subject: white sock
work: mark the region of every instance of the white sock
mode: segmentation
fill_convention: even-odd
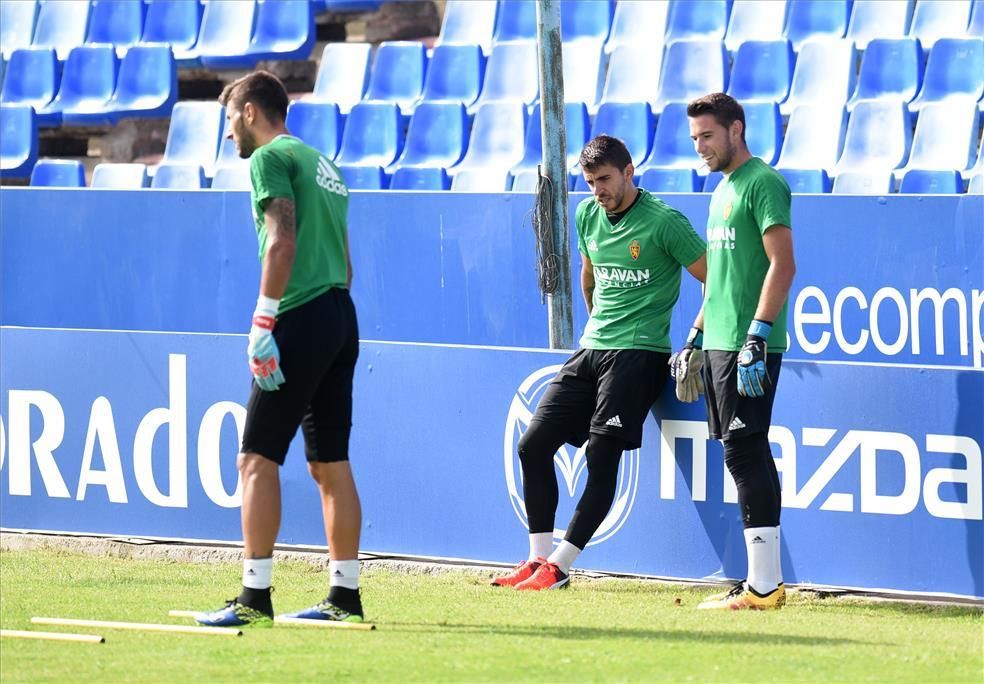
[[[243,564],[243,574],[242,583],[244,587],[255,589],[267,589],[271,586],[272,568],[273,560],[270,556],[270,558],[244,559]]]
[[[543,532],[541,533],[529,533],[529,561],[534,561],[540,558],[547,558],[550,554],[553,548],[553,532]]]
[[[776,537],[776,542],[777,548],[774,556],[775,562],[775,576],[778,583],[783,583],[783,576],[781,564],[781,537],[780,526],[775,527]]]
[[[777,527],[759,527],[755,528],[746,528],[744,532],[748,561],[748,584],[758,593],[764,595],[773,591],[778,587],[779,579],[777,572],[779,567],[779,539]]]
[[[337,586],[350,589],[358,589],[359,585],[359,573],[360,569],[358,560],[330,560],[329,565],[330,587]]]
[[[571,567],[574,561],[581,552],[579,548],[564,539],[549,556],[548,561],[557,565],[560,570],[565,574],[570,574]]]

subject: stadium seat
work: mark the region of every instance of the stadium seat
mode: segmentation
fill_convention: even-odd
[[[972,7],[970,0],[919,0],[916,4],[912,17],[909,35],[919,40],[923,50],[927,51],[931,50],[937,41],[944,38],[966,38]]]
[[[789,0],[789,4],[785,36],[792,44],[794,51],[798,52],[806,42],[819,38],[841,38],[845,35],[849,18],[850,0]]]
[[[698,39],[722,41],[725,35],[728,21],[728,12],[729,2],[725,0],[689,0],[685,2],[673,2],[670,7],[667,22],[667,28],[665,38],[667,44],[680,40]]]
[[[621,139],[625,144],[635,165],[640,166],[649,156],[653,144],[654,124],[654,115],[648,104],[643,102],[627,103],[616,103],[612,102],[601,105],[593,123],[589,138],[593,138],[601,134],[607,134]],[[689,142],[689,127],[687,138]]]
[[[404,115],[410,114],[422,91],[427,67],[426,49],[422,43],[414,41],[395,41],[381,43],[377,49],[367,94],[365,100],[370,101],[385,101],[398,103]]]
[[[777,171],[784,177],[793,193],[806,193],[819,194],[831,192],[832,183],[825,170],[819,169],[793,169],[781,168]]]
[[[496,20],[496,25],[493,38],[493,52],[495,44],[508,41],[536,41],[536,2],[517,2],[509,0],[500,0]]]
[[[912,138],[908,112],[905,104],[899,101],[864,101],[858,103],[850,117],[844,143],[844,149],[837,165],[837,173],[855,171],[890,171],[903,166],[907,160]]]
[[[829,173],[833,171],[842,152],[847,122],[845,110],[841,107],[820,104],[799,106],[790,117],[786,129],[784,142],[776,168],[821,168]]]
[[[443,44],[434,48],[424,83],[422,101],[445,102],[459,102],[468,107],[476,101],[481,91],[484,76],[486,59],[479,45],[455,44]]]
[[[512,174],[512,183],[510,189],[513,192],[518,192],[531,193],[536,192],[539,176],[537,169],[525,170]]]
[[[661,37],[665,35],[667,19],[670,5],[669,0],[619,0],[615,7],[610,34],[605,49],[609,54],[623,46],[648,46],[662,53],[663,45]]]
[[[828,106],[843,106],[854,90],[856,69],[855,50],[849,40],[821,40],[807,42],[798,54],[789,96],[781,106],[781,112],[784,117],[790,115],[796,107],[806,104],[820,104]]]
[[[686,102],[708,93],[726,91],[729,60],[723,44],[720,40],[680,40],[669,44],[664,58],[658,96],[652,106],[654,114],[658,116],[667,102]]]
[[[687,102],[674,102],[667,104],[657,122],[652,147],[652,155],[642,164],[635,164],[640,167],[640,172],[651,167],[696,169],[703,166],[703,162],[696,152],[690,135],[689,120],[687,113]],[[633,160],[637,159],[633,153]]]
[[[33,106],[35,110],[39,110],[51,102],[58,90],[60,73],[58,61],[53,48],[27,47],[15,50],[11,55],[5,70],[5,75],[0,93],[0,102],[11,104],[24,104]]]
[[[121,58],[129,47],[140,42],[144,26],[146,6],[143,2],[134,2],[130,0],[92,0],[90,22],[86,44],[110,44],[115,46]]]
[[[905,172],[902,178],[899,188],[899,193],[908,194],[958,194],[963,192],[963,182],[960,172],[956,170],[941,170],[913,169]]]
[[[286,128],[295,136],[318,150],[330,160],[334,160],[338,152],[343,127],[341,115],[337,104],[312,101],[296,101],[289,104],[286,120]]]
[[[978,113],[976,103],[969,100],[955,99],[950,101],[934,103],[925,106],[919,115],[912,142],[912,148],[907,169],[948,169],[969,170],[974,163],[977,148],[978,134]]]
[[[249,48],[250,55],[258,60],[305,60],[310,57],[316,36],[312,3],[308,0],[279,0],[275,2],[259,2],[257,6],[256,22]]]
[[[746,122],[746,143],[751,154],[760,158],[768,164],[772,165],[776,163],[782,146],[783,132],[783,126],[778,104],[771,102],[751,102],[743,105]]]
[[[967,191],[968,194],[980,194],[984,195],[984,172],[978,172],[970,178],[970,179]]]
[[[30,185],[36,187],[57,187],[72,188],[85,187],[85,173],[83,163],[77,160],[39,159],[31,172]]]
[[[320,101],[333,103],[338,105],[342,114],[347,115],[353,106],[362,100],[369,81],[372,45],[366,43],[328,43],[323,50],[312,98]]]
[[[224,108],[216,102],[204,101],[194,102],[177,102],[172,111],[163,160],[167,164],[197,165],[203,168],[206,176],[211,176],[216,159],[224,123]]]
[[[582,103],[566,103],[565,108],[565,128],[567,155],[566,163],[567,169],[571,169],[577,164],[580,153],[587,141],[590,128],[590,121],[586,106]],[[537,167],[542,163],[543,150],[542,145],[542,132],[541,109],[539,103],[535,107],[526,127],[523,159],[512,170],[512,174],[515,176],[527,171],[536,172]]]
[[[592,112],[596,109],[599,91],[605,74],[603,67],[603,42],[594,40],[582,39],[575,42],[564,42],[562,48],[564,94],[566,102],[584,102]]]
[[[870,42],[875,39],[894,40],[906,37],[914,5],[914,0],[896,0],[890,3],[883,0],[854,0],[846,38],[853,41],[857,50],[862,51],[866,50]]]
[[[88,125],[101,125],[113,122],[107,105],[115,90],[119,63],[114,47],[110,45],[87,45],[73,48],[66,61],[58,94],[50,104],[39,112],[39,120],[45,124]]]
[[[176,63],[169,45],[136,45],[128,49],[120,65],[115,92],[107,104],[111,122],[128,117],[162,117],[170,115],[177,98],[178,87]]]
[[[743,104],[751,102],[782,102],[787,98],[793,74],[794,56],[790,43],[784,39],[776,41],[745,41],[738,49],[734,61],[728,92],[733,97]]]
[[[157,167],[151,182],[151,188],[156,189],[191,190],[195,190],[208,187],[203,167],[193,164],[180,164],[164,163]]]
[[[82,45],[85,41],[90,12],[90,0],[83,0],[78,2],[64,2],[58,1],[41,3],[33,38],[33,45],[54,48],[60,61],[65,61],[72,49]]]
[[[783,31],[787,9],[787,0],[735,0],[731,9],[725,41],[726,49],[733,54],[747,41],[772,41],[783,40]]]
[[[566,42],[583,39],[590,39],[604,43],[608,38],[612,21],[613,7],[613,0],[561,0],[561,30],[562,40]]]
[[[862,57],[856,88],[847,105],[849,111],[853,111],[854,105],[860,100],[899,99],[909,104],[915,96],[921,83],[924,63],[923,56],[917,40],[908,38],[892,39],[876,38],[870,41]]]
[[[723,173],[719,171],[715,171],[707,174],[703,184],[702,192],[708,193],[713,192],[724,178]]]
[[[325,11],[334,12],[374,12],[380,9],[384,0],[312,0],[312,3],[320,3]]]
[[[450,189],[451,181],[445,170],[441,168],[426,167],[402,167],[395,170],[390,186],[391,190],[441,191]]]
[[[177,51],[175,56],[180,65],[199,63],[209,69],[242,69],[254,67],[258,58],[249,52],[251,39],[257,13],[257,4],[255,0],[223,0],[219,2],[209,2],[205,4],[198,41],[189,52]]]
[[[145,164],[137,163],[100,163],[95,166],[90,183],[91,188],[127,190],[145,188],[149,186],[149,178]]]
[[[348,189],[353,190],[378,190],[387,189],[387,177],[382,167],[377,165],[343,165],[338,166],[340,171]]]
[[[174,52],[188,52],[198,40],[202,16],[202,5],[198,2],[176,2],[172,0],[147,0],[147,9],[141,43],[162,43],[169,44]]]
[[[37,159],[38,151],[38,135],[36,118],[33,108],[29,105],[0,103],[0,178],[28,178]]]
[[[469,138],[469,120],[463,104],[457,103],[438,103],[424,102],[418,106],[410,121],[403,153],[396,163],[396,167],[421,167],[446,168],[456,165],[462,158]]]
[[[918,112],[929,103],[942,101],[952,97],[965,98],[977,102],[984,93],[984,38],[941,38],[929,53],[921,90],[911,105],[911,109]]]
[[[839,174],[834,181],[832,189],[832,194],[878,195],[889,194],[893,191],[893,174],[889,171],[854,171]]]
[[[509,190],[509,173],[501,168],[491,167],[493,168],[474,168],[464,169],[455,174],[452,181],[451,190],[457,192],[504,192]]]
[[[250,160],[241,158],[236,148],[235,143],[229,135],[229,130],[230,122],[223,114],[218,153],[213,166],[215,172],[220,168],[232,166],[242,166],[248,169]]]
[[[0,59],[5,60],[9,59],[14,50],[31,46],[38,12],[38,0],[4,0],[0,5]]]
[[[967,37],[973,37],[984,38],[984,0],[974,0],[971,18],[967,31]]]
[[[228,165],[217,167],[215,171],[211,186],[211,190],[242,191],[251,191],[252,187],[251,183],[250,168],[248,164],[239,164],[230,166]]]
[[[523,158],[525,130],[528,119],[526,107],[520,103],[500,102],[481,105],[476,113],[467,150],[461,163],[450,172],[456,176],[462,170],[479,168],[502,176],[502,190],[506,189],[505,179],[510,169],[514,168]]]
[[[645,170],[638,182],[638,186],[655,193],[699,192],[701,183],[696,171],[692,169],[674,168],[651,167]]]
[[[490,52],[497,10],[497,0],[447,0],[445,7],[441,31],[437,42],[437,46],[456,45],[478,45],[486,55]]]
[[[403,147],[405,132],[398,105],[390,102],[362,102],[353,107],[346,121],[337,162],[349,166],[374,166],[387,167],[396,160]]]
[[[526,42],[496,43],[488,61],[482,91],[473,109],[485,103],[502,102],[520,102],[531,106],[539,96],[539,81],[536,43]],[[523,2],[512,3],[506,5],[518,5],[535,4]]]
[[[606,79],[601,102],[653,102],[657,99],[659,91],[659,75],[661,71],[663,52],[662,44],[653,45],[641,44],[623,44],[614,49],[610,56]]]

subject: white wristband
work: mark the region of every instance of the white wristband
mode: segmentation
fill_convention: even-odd
[[[275,318],[279,308],[280,300],[264,296],[261,293],[258,298],[254,315],[259,315],[268,316]]]

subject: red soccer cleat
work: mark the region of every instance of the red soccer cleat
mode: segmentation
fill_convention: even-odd
[[[521,582],[530,578],[534,573],[546,560],[541,558],[534,561],[527,560],[520,563],[508,574],[494,578],[491,582],[492,586],[514,587]]]
[[[516,590],[525,591],[536,591],[567,588],[569,585],[570,576],[562,572],[556,564],[547,562],[543,562],[536,570],[530,578],[521,582],[515,586]]]

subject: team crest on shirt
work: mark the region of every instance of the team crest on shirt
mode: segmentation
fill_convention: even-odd
[[[632,240],[629,246],[629,252],[633,260],[638,260],[641,250],[640,243],[636,240]]]
[[[725,220],[729,219],[733,209],[733,204],[729,201],[725,206],[723,210],[722,215]]]

